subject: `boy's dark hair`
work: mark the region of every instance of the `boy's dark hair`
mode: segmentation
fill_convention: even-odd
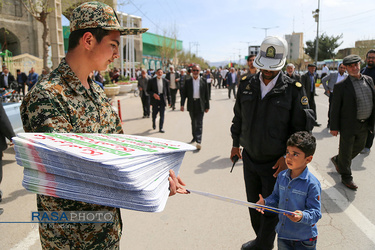
[[[316,145],[316,138],[311,134],[305,131],[295,132],[287,141],[287,146],[291,146],[299,148],[299,149],[305,153],[305,157],[307,157],[314,154],[315,153]]]
[[[69,36],[69,40],[68,51],[73,49],[77,47],[79,43],[80,38],[87,32],[89,32],[94,36],[98,43],[100,43],[103,38],[104,37],[109,34],[109,30],[105,30],[101,28],[87,28],[89,29],[84,29],[73,31]]]

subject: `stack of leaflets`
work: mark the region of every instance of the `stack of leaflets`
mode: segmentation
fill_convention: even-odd
[[[65,133],[19,133],[13,140],[15,147],[17,163],[24,167],[23,186],[28,190],[39,194],[109,206],[148,212],[156,212],[164,209],[169,193],[169,170],[172,169],[177,175],[186,151],[195,150],[193,146],[184,143],[157,138],[117,134],[87,134]]]

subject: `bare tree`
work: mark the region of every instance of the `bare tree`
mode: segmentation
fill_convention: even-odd
[[[23,0],[21,1],[26,10],[38,21],[42,23],[43,27],[43,32],[42,36],[43,44],[43,68],[48,70],[47,59],[48,61],[48,53],[50,44],[49,35],[49,30],[48,19],[47,21],[48,16],[54,8],[50,7],[49,6],[50,0]]]

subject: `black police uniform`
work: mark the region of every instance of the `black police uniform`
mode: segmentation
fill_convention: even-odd
[[[311,131],[313,127],[314,117],[313,111],[309,109],[307,97],[301,83],[294,81],[281,72],[273,89],[261,100],[261,90],[259,77],[260,73],[252,77],[247,81],[241,81],[234,109],[234,117],[232,123],[231,130],[233,142],[233,147],[243,146],[242,157],[243,155],[244,175],[248,202],[258,202],[260,193],[264,197],[268,196],[272,193],[276,179],[272,175],[276,172],[272,168],[280,157],[284,155],[286,151],[286,143],[288,138],[294,133],[298,131]],[[249,209],[253,228],[257,236],[256,245],[263,249],[272,249],[275,236],[275,227],[278,221],[277,214],[266,213],[263,215],[255,210]]]

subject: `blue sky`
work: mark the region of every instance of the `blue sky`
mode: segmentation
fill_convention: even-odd
[[[199,43],[198,50],[198,55],[211,62],[230,60],[238,61],[239,53],[243,58],[247,53],[248,42],[252,45],[260,45],[265,36],[265,28],[269,28],[266,35],[275,35],[282,36],[296,32],[304,32],[304,42],[315,39],[317,26],[311,11],[318,9],[318,0],[232,0],[228,1],[218,0],[192,0],[188,1],[182,0],[118,0],[118,10],[130,14],[142,17],[143,26],[153,33],[162,34],[166,30],[177,30],[177,38],[183,41],[184,50],[188,51],[190,44],[192,52],[196,53],[197,47],[193,43]],[[324,32],[330,36],[343,34],[343,43],[339,48],[353,47],[356,40],[375,39],[375,32],[370,31],[375,15],[375,0],[320,0],[320,34]],[[67,25],[66,19],[62,24]]]

